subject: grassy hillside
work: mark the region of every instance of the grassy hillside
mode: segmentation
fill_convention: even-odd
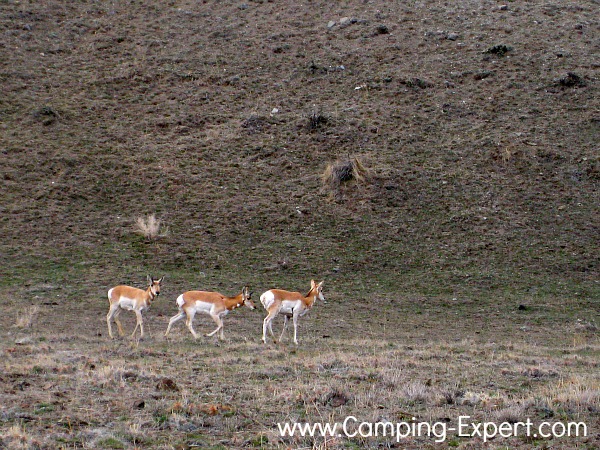
[[[324,279],[328,305],[320,305],[303,321],[300,339],[308,347],[288,355],[289,347],[267,351],[258,345],[262,315],[239,310],[226,320],[226,334],[247,344],[223,344],[235,357],[231,371],[201,375],[236,377],[251,361],[272,368],[286,383],[322,371],[309,361],[339,359],[347,369],[339,384],[358,377],[358,391],[369,389],[369,379],[353,355],[358,346],[378,352],[382,341],[394,343],[385,373],[418,342],[435,352],[467,353],[477,361],[476,342],[486,345],[482,362],[494,344],[508,345],[506,360],[523,365],[512,351],[529,353],[554,366],[561,350],[588,352],[570,369],[544,368],[543,383],[573,375],[597,388],[598,378],[589,377],[598,361],[600,119],[597,2],[445,2],[325,1],[299,2],[159,1],[77,2],[0,0],[0,133],[2,188],[0,207],[0,299],[6,312],[0,321],[13,376],[52,374],[52,369],[83,371],[104,387],[94,370],[134,358],[137,381],[174,376],[186,353],[180,349],[162,372],[160,360],[174,350],[160,335],[176,310],[173,300],[186,289],[219,290],[232,296],[248,283],[257,297],[272,286],[307,292],[311,278]],[[166,277],[162,297],[147,315],[152,340],[131,351],[127,343],[109,344],[105,333],[106,289],[120,283],[142,287],[147,273]],[[365,167],[365,178],[328,183],[323,177],[328,169],[355,159]],[[38,353],[65,351],[76,335],[82,338],[80,351],[95,360],[35,362]],[[158,236],[149,239],[136,230],[136,220],[154,214],[161,224]],[[15,328],[19,314],[28,314],[30,304],[38,307],[32,327]],[[451,370],[440,383],[448,388],[461,363],[449,355]],[[182,328],[175,338],[188,351],[198,348]],[[3,413],[1,428],[20,422],[15,411]],[[14,343],[22,333],[34,338],[23,353]],[[438,397],[442,388],[420,402],[424,414]],[[207,340],[206,357],[222,355],[222,348]],[[261,418],[248,434],[261,433],[270,427]],[[538,392],[529,385],[516,391],[530,399]],[[272,357],[286,360],[286,370],[270,366]],[[415,381],[407,372],[406,379],[378,381],[400,385]],[[356,408],[363,412],[377,405],[358,401]],[[192,443],[180,429],[173,441]],[[517,375],[530,381],[528,362]],[[8,393],[18,381],[2,377]],[[583,417],[598,419],[597,410],[583,410]],[[206,404],[228,403],[207,394]],[[79,428],[101,427],[86,418]],[[160,430],[154,444],[168,446]],[[426,382],[429,368],[416,364]],[[393,392],[385,409],[403,393]],[[130,438],[122,438],[125,447],[136,446]],[[339,354],[325,356],[323,346]],[[220,440],[234,439],[224,431]],[[196,381],[193,367],[187,378]]]
[[[310,8],[264,2],[237,4],[172,2],[168,5],[83,3],[71,5],[4,2],[3,19],[5,61],[2,74],[5,96],[2,109],[4,159],[3,246],[26,270],[17,282],[27,281],[32,261],[54,260],[37,273],[55,277],[54,266],[68,278],[72,260],[93,266],[104,278],[133,277],[144,271],[196,273],[199,269],[224,282],[235,265],[240,278],[257,277],[264,283],[264,267],[286,259],[291,277],[328,276],[338,266],[338,279],[369,279],[375,271],[386,290],[461,289],[466,285],[514,290],[560,281],[588,284],[597,277],[598,132],[597,55],[593,50],[592,6],[513,6],[501,11],[495,3],[471,2],[456,7],[351,3],[332,7],[327,1]],[[334,203],[321,189],[320,177],[328,163],[351,156],[360,157],[376,176],[365,186],[351,188]],[[135,217],[155,213],[169,230],[157,249],[142,242],[133,232]],[[580,77],[573,86],[563,86],[570,71]],[[343,16],[357,20],[345,27],[338,25]],[[504,45],[511,49],[503,55],[489,50]],[[323,117],[324,121],[311,126],[311,116]]]

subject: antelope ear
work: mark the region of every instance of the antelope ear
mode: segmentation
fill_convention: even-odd
[[[164,275],[163,277],[161,277],[158,281],[159,284],[162,283],[162,282],[165,277]]]
[[[320,282],[317,286],[317,288],[323,287],[322,286],[324,282],[324,280]]]
[[[311,281],[311,288],[313,288],[317,285],[316,284],[314,280],[313,278]]]
[[[147,275],[147,280],[148,284],[151,284],[149,285],[153,284],[153,280],[154,281],[152,277],[149,275]]]

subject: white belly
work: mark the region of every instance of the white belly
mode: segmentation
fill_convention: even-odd
[[[281,308],[279,309],[279,313],[284,315],[291,316],[294,314],[294,310],[300,310],[298,314],[301,316],[305,314],[308,310],[304,306],[301,300],[283,300],[281,303]],[[275,301],[275,297],[272,291],[267,291],[261,295],[260,300],[265,309],[269,309]]]
[[[198,300],[198,301],[195,302],[194,308],[196,312],[196,313],[215,314],[216,310],[215,305],[211,303]],[[223,316],[227,314],[229,310],[225,310],[218,313],[219,316]]]
[[[294,301],[285,300],[282,302],[282,306],[280,310],[280,313],[285,315],[292,316],[295,310],[300,309],[299,315],[301,316],[305,314],[307,310],[302,307],[302,302],[298,300]]]
[[[129,310],[134,310],[136,304],[134,299],[132,299],[125,297],[120,297],[119,301],[119,305],[122,309]],[[144,306],[143,306],[139,309],[142,311],[146,309],[148,309]]]

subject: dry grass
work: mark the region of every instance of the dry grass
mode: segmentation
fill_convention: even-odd
[[[144,236],[148,240],[152,241],[161,236],[161,220],[156,218],[154,214],[152,214],[145,217],[137,217],[135,224],[135,231]]]
[[[343,183],[348,182],[353,180],[359,183],[364,183],[370,178],[371,170],[366,167],[360,158],[356,157],[347,160],[338,161],[328,164],[322,175],[322,182],[324,186],[333,187],[339,186]]]
[[[114,386],[123,386],[124,382],[123,373],[124,373],[124,369],[122,365],[117,367],[113,365],[107,365],[96,369],[89,378],[92,383],[97,384],[101,387]]]
[[[344,192],[351,186],[364,184],[370,180],[372,176],[372,171],[364,165],[361,159],[356,157],[346,160],[339,160],[333,163],[329,163],[326,167],[325,171],[321,174],[322,187],[324,191],[328,191],[336,200],[339,200]]]
[[[15,326],[18,328],[26,329],[27,328],[32,328],[34,322],[39,312],[39,307],[35,305],[36,306],[30,306],[19,312],[18,311]]]
[[[596,414],[600,413],[600,378],[578,375],[559,380],[544,387],[540,393],[549,406],[555,409],[559,408],[571,411],[574,414],[585,414],[591,412]]]
[[[54,338],[50,343],[33,343],[21,352],[10,352],[5,375],[24,389],[5,386],[4,402],[3,417],[8,425],[14,425],[17,417],[34,414],[44,420],[55,416],[68,425],[70,438],[91,446],[116,445],[150,447],[192,445],[206,447],[225,442],[228,447],[239,447],[250,441],[262,448],[300,447],[341,449],[356,444],[367,448],[385,444],[385,439],[336,439],[283,438],[278,435],[275,424],[280,421],[321,422],[339,422],[350,414],[364,421],[429,419],[444,417],[454,420],[460,415],[468,415],[477,420],[514,423],[530,417],[534,420],[553,418],[557,420],[577,419],[592,422],[599,400],[598,378],[592,360],[577,355],[570,345],[544,347],[519,341],[483,343],[468,339],[442,338],[414,345],[389,345],[393,341],[411,342],[407,334],[388,341],[380,338],[329,338],[327,346],[310,334],[299,348],[283,345],[274,347],[234,337],[251,335],[261,318],[236,317],[231,339],[216,345],[212,342],[191,340],[186,334],[175,335],[168,341],[156,336],[137,346],[116,342],[107,345],[103,338],[87,337],[74,349],[67,339]],[[52,445],[64,437],[59,430],[36,429],[28,433],[27,439]],[[406,439],[406,448],[419,448],[419,440]],[[506,439],[502,445],[516,446],[520,441]],[[588,346],[586,351],[597,355],[598,347]],[[541,367],[540,375],[524,368]],[[211,431],[210,436],[200,432],[208,427]]]
[[[4,432],[0,427],[0,448],[4,448],[8,450],[28,450],[36,448],[40,448],[40,442],[30,436],[25,427],[22,423],[18,423],[11,426],[6,430]]]

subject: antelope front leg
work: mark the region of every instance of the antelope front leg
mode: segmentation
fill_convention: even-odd
[[[144,338],[144,333],[143,320],[141,312],[136,310],[135,312],[137,320],[136,326],[131,336],[132,338],[134,337],[138,327],[140,328],[140,339]]]

